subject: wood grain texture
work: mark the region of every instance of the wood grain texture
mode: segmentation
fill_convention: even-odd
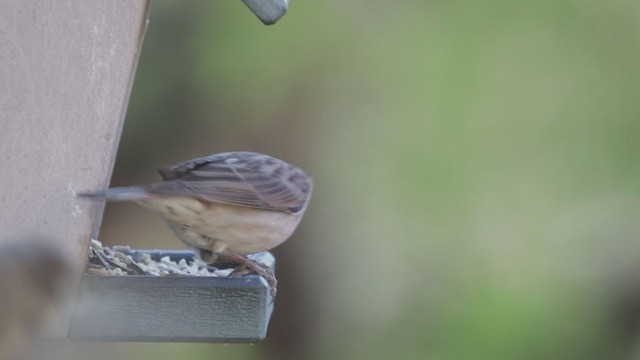
[[[264,279],[256,275],[228,278],[181,276],[97,276],[85,275],[69,337],[75,340],[190,342],[254,342],[264,339],[273,307],[269,293],[269,287]],[[188,259],[196,256],[191,252],[164,252],[155,250],[152,255],[155,259],[170,254],[173,260],[179,260],[180,254],[187,254]],[[261,253],[259,261],[274,267],[274,258],[270,253]]]

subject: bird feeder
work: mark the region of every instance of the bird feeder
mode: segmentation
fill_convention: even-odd
[[[149,0],[75,1],[53,2],[42,0],[7,0],[0,4],[0,78],[3,90],[0,99],[0,164],[3,170],[0,182],[0,225],[3,239],[32,233],[45,234],[69,253],[78,272],[84,269],[91,239],[97,236],[104,207],[104,203],[81,201],[74,196],[78,190],[107,188],[110,180],[137,64],[149,18]],[[82,278],[74,313],[55,335],[81,340],[189,342],[255,342],[265,337],[273,306],[265,280],[255,274],[235,278],[186,276],[111,275],[107,276],[84,274]],[[288,2],[281,0],[242,0],[266,24],[275,23],[286,11]],[[176,261],[193,259],[194,253],[182,251],[132,250],[133,257],[146,253],[157,259],[167,257]],[[261,261],[273,267],[274,259],[269,253],[259,254]]]

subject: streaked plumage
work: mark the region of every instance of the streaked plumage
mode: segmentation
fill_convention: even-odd
[[[165,182],[151,185],[152,191],[166,194],[196,196],[200,199],[215,202],[261,209],[293,213],[297,213],[305,207],[311,191],[312,182],[302,170],[281,160],[262,154],[250,152],[229,152],[198,158],[169,167],[158,169]]]
[[[308,204],[312,189],[312,180],[300,169],[281,160],[256,152],[225,152],[202,157],[159,169],[160,176],[165,180],[154,184],[109,189],[105,191],[79,194],[83,196],[102,197],[112,201],[133,201],[161,215],[182,241],[199,250],[203,260],[210,262],[219,254],[248,254],[268,250],[287,240],[297,227]]]

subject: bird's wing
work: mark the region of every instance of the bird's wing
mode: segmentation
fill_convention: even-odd
[[[262,154],[247,152],[232,152],[216,154],[206,157],[198,158],[158,170],[165,181],[151,185],[146,189],[151,192],[172,195],[193,196],[206,201],[216,202],[262,209],[295,213],[303,209],[312,190],[312,181],[302,170],[278,159]]]

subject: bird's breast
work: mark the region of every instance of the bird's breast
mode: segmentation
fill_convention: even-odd
[[[192,246],[209,250],[218,251],[225,247],[237,253],[246,254],[269,250],[287,240],[291,235],[301,220],[302,213],[292,214],[202,201],[198,199],[188,197],[166,196],[139,201],[140,205],[159,214],[170,223],[178,235],[183,241]]]

